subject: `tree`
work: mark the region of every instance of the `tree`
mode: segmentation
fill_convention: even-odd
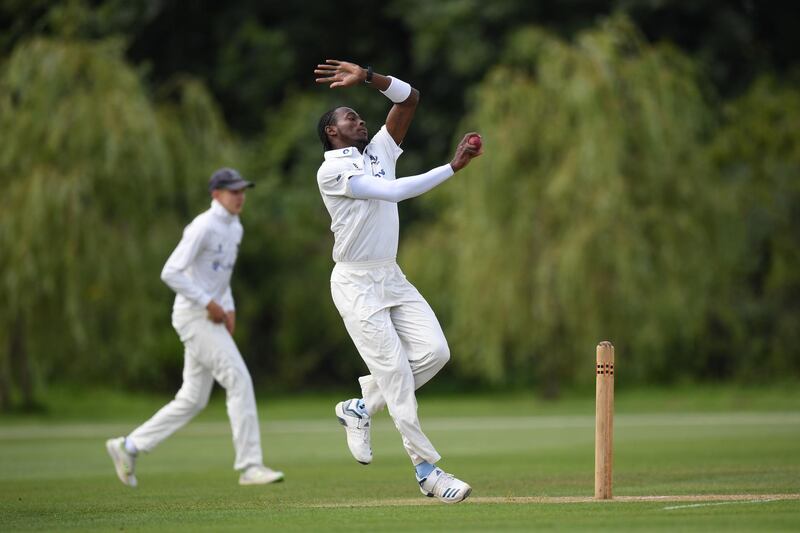
[[[728,231],[736,255],[734,265],[724,291],[717,295],[713,309],[708,318],[702,347],[707,356],[707,365],[697,373],[756,380],[797,375],[800,371],[800,225],[800,133],[796,125],[800,122],[800,95],[795,84],[781,82],[770,76],[763,76],[746,93],[725,106],[722,123],[711,149],[714,164],[734,193],[734,213]]]
[[[169,353],[165,334],[170,295],[157,278],[162,262],[179,238],[181,223],[175,215],[198,195],[187,192],[193,188],[202,194],[205,177],[230,149],[219,116],[201,85],[176,82],[175,103],[157,110],[135,71],[125,63],[120,42],[34,39],[20,44],[0,70],[0,127],[4,133],[0,156],[6,206],[0,213],[0,301],[0,381],[6,406],[17,398],[24,406],[34,405],[37,381],[56,375],[61,379],[121,381],[144,375],[154,380],[160,370],[159,354]]]
[[[474,108],[460,129],[476,129],[484,135],[486,153],[439,192],[445,218],[429,234],[417,234],[406,242],[405,256],[444,309],[454,356],[460,374],[492,382],[537,382],[547,394],[555,394],[562,383],[589,380],[593,349],[598,340],[611,339],[624,357],[623,372],[633,377],[659,378],[682,375],[709,303],[706,296],[714,281],[721,207],[716,203],[719,180],[701,149],[714,125],[704,86],[691,60],[667,45],[649,46],[626,18],[614,18],[568,43],[536,29],[523,29],[511,40],[502,64],[492,70],[473,96]]]

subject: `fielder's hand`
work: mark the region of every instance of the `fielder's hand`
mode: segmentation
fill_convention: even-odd
[[[235,328],[235,311],[230,311],[226,313],[225,324],[226,328],[231,336],[233,336]]]
[[[218,304],[212,300],[206,307],[208,311],[208,317],[212,322],[217,323],[223,323],[226,319],[226,314],[222,307]]]

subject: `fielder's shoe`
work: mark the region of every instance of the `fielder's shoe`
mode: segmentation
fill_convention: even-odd
[[[347,401],[339,402],[334,409],[339,422],[343,425],[346,432],[347,443],[351,453],[356,460],[360,463],[366,465],[370,463],[372,459],[372,455],[370,433],[370,419],[369,415],[360,413],[356,408],[357,399],[352,399]]]
[[[126,485],[132,487],[137,487],[137,480],[134,473],[136,456],[127,452],[125,445],[125,437],[121,437],[106,440],[106,448],[114,464],[117,475],[121,482]]]
[[[284,480],[284,476],[283,472],[273,470],[262,465],[253,465],[244,470],[240,476],[239,481],[239,485],[260,485],[283,481]]]
[[[445,503],[457,503],[462,501],[470,495],[472,489],[469,485],[449,474],[444,472],[439,468],[435,468],[426,478],[418,479],[421,492],[428,497],[435,497]]]

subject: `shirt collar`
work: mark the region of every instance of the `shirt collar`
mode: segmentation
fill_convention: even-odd
[[[357,148],[353,147],[348,147],[339,149],[326,151],[324,154],[326,160],[338,158],[346,158],[361,157],[361,152]]]
[[[237,215],[232,214],[219,202],[215,199],[212,199],[210,210],[216,216],[222,219],[226,223],[230,223],[234,221],[237,217]]]

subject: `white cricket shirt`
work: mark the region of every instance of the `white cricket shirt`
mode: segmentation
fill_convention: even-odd
[[[384,125],[366,147],[362,155],[355,147],[326,151],[324,155],[325,159],[317,172],[317,180],[323,201],[331,217],[331,230],[334,235],[333,260],[337,262],[367,262],[394,259],[397,254],[399,235],[399,221],[397,203],[378,200],[353,199],[349,186],[349,178],[356,175],[372,176],[376,179],[395,180],[396,162],[402,151]]]
[[[184,230],[182,239],[168,259],[161,273],[161,278],[176,294],[173,311],[204,311],[210,300],[216,301],[225,311],[233,311],[235,307],[230,287],[230,282],[243,232],[238,216],[232,214],[219,202],[212,200],[210,209],[197,216]]]

